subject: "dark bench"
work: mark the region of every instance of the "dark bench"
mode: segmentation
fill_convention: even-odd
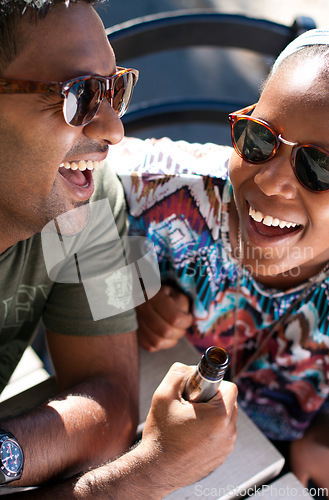
[[[211,11],[191,10],[184,10],[142,17],[115,26],[107,30],[108,37],[113,47],[119,64],[132,65],[137,63],[137,68],[141,65],[140,82],[135,91],[132,104],[124,119],[126,134],[139,136],[140,131],[146,128],[153,128],[163,124],[199,122],[227,123],[227,113],[250,104],[244,88],[237,88],[232,96],[221,96],[221,87],[223,80],[223,67],[211,71],[211,78],[216,78],[215,87],[219,91],[213,96],[199,92],[202,83],[197,80],[192,95],[184,95],[184,90],[175,95],[171,90],[183,82],[185,77],[189,79],[189,86],[194,87],[190,80],[193,70],[186,76],[179,73],[180,63],[172,67],[173,56],[171,52],[189,48],[211,47],[217,49],[242,50],[241,68],[233,68],[232,72],[246,71],[243,63],[249,64],[245,51],[257,54],[267,61],[265,73],[275,58],[290,41],[303,32],[316,27],[312,18],[302,16],[298,17],[291,27],[262,19],[256,19],[241,15],[225,14]],[[162,52],[169,52],[168,68],[157,61]],[[147,80],[154,78],[155,97],[149,97],[152,82],[143,81],[144,71],[148,76]],[[181,58],[183,70],[185,61],[184,54]],[[228,65],[226,57],[224,67]],[[235,72],[231,78],[237,78]],[[214,56],[210,56],[210,64]],[[159,85],[162,79],[164,85]],[[167,88],[171,88],[170,94]]]

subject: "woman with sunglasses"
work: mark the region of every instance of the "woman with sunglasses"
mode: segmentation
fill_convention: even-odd
[[[167,140],[149,142],[133,141],[125,146],[125,156],[131,155],[130,169],[156,173],[172,164],[172,173],[201,173],[205,178],[169,177],[144,176],[137,182],[126,184],[132,219],[132,231],[145,232],[156,243],[163,280],[174,280],[176,288],[166,285],[155,298],[138,308],[140,344],[150,351],[172,346],[185,334],[202,352],[206,347],[216,344],[226,348],[231,356],[231,377],[238,382],[240,405],[270,439],[291,442],[291,461],[293,470],[305,485],[311,477],[319,487],[328,488],[329,440],[328,396],[329,388],[329,80],[329,31],[313,30],[293,41],[277,60],[264,86],[258,102],[229,116],[234,149],[173,143]],[[190,315],[187,295],[192,305]]]

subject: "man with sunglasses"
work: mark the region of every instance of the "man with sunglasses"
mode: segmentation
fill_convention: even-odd
[[[29,342],[41,317],[44,321],[49,349],[61,393],[39,408],[13,419],[0,419],[0,484],[12,486],[37,485],[56,478],[57,486],[49,491],[32,492],[33,498],[50,498],[61,493],[76,498],[159,498],[179,487],[197,480],[221,464],[233,447],[236,433],[236,390],[233,384],[223,384],[220,393],[208,404],[192,405],[181,398],[185,380],[192,368],[175,364],[154,396],[141,443],[124,455],[134,440],[138,414],[138,356],[134,310],[94,321],[82,283],[54,283],[49,279],[42,252],[40,232],[50,225],[59,226],[63,214],[79,215],[67,221],[64,233],[54,242],[61,251],[65,251],[65,237],[73,236],[75,230],[86,223],[88,200],[108,199],[120,236],[126,233],[123,192],[120,183],[105,161],[108,154],[111,163],[111,147],[122,141],[123,129],[120,119],[127,107],[139,73],[135,70],[116,67],[115,58],[103,26],[90,1],[30,0],[0,0],[0,139],[2,180],[0,186],[0,304],[1,308],[0,367],[0,385],[4,387]],[[57,478],[72,475],[101,463],[107,463],[77,479],[60,484]]]

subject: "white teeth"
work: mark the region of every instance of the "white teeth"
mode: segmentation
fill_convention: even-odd
[[[249,213],[254,220],[258,222],[261,222],[263,218],[263,214],[262,216],[261,212],[257,211],[253,209],[252,210],[252,214],[251,211],[251,206],[249,212]]]
[[[89,161],[81,160],[78,162],[63,162],[60,166],[60,168],[70,169],[74,171],[78,170],[82,171],[89,170],[98,170],[103,167],[104,163],[104,161],[95,161],[87,160]]]
[[[267,226],[271,226],[272,224],[273,219],[272,217],[267,215],[266,217],[265,215],[265,217],[262,222],[263,222],[263,224]]]
[[[297,225],[297,223],[289,222],[281,220],[277,218],[275,218],[269,215],[265,215],[263,214],[259,211],[250,206],[249,209],[249,214],[251,218],[257,222],[262,222],[264,225],[277,227],[278,226],[282,229],[286,227],[289,228],[298,226]]]

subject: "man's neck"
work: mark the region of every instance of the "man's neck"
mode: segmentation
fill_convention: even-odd
[[[9,248],[13,245],[2,245],[1,243],[0,248],[0,258],[2,254],[5,253],[6,249],[7,251],[8,249]]]
[[[12,235],[9,238],[7,233],[5,235],[0,232],[0,256],[7,250],[14,245],[20,241],[22,241],[28,238],[29,236],[19,238]]]

